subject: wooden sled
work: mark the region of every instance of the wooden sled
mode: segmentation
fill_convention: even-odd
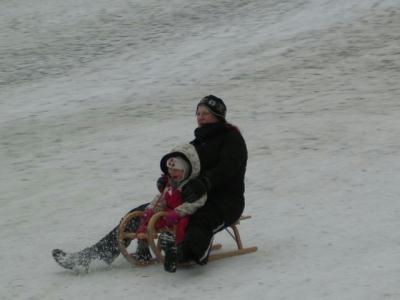
[[[155,225],[159,218],[160,218],[167,214],[166,212],[159,212],[153,215],[149,222],[147,229],[147,234],[138,234],[127,231],[126,228],[130,221],[134,218],[143,216],[143,211],[134,211],[127,214],[121,221],[119,227],[118,240],[118,244],[121,254],[134,266],[142,266],[158,262],[164,262],[164,254],[159,245],[158,238],[160,233],[167,230],[173,232],[174,228],[163,230],[155,230]],[[235,242],[237,249],[226,251],[219,253],[213,253],[214,251],[222,248],[222,244],[213,244],[211,249],[212,251],[209,257],[209,261],[213,261],[225,258],[251,253],[257,251],[257,247],[243,247],[243,246],[239,231],[237,227],[240,223],[240,221],[251,218],[251,216],[242,216],[236,223],[225,229]],[[126,241],[132,241],[136,239],[147,239],[151,250],[156,258],[145,264],[137,261],[133,254],[128,251],[128,247],[126,245]]]

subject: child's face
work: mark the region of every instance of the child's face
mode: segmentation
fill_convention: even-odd
[[[184,175],[184,171],[182,170],[175,169],[171,168],[168,168],[168,172],[171,177],[173,180],[178,182],[182,180]]]

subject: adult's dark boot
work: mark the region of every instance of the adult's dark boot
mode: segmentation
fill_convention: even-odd
[[[88,248],[79,252],[71,253],[67,253],[60,249],[55,249],[52,251],[52,255],[55,260],[61,267],[79,272],[87,272],[90,263],[92,259],[92,254],[91,256],[90,251]]]

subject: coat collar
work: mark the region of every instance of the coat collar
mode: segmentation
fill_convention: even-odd
[[[218,135],[227,130],[226,124],[222,122],[217,122],[215,123],[207,124],[202,126],[195,129],[194,134],[196,138],[196,139],[203,140],[211,138]]]

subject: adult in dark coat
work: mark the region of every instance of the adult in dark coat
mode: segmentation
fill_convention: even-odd
[[[245,142],[238,128],[226,121],[226,107],[222,99],[211,95],[203,98],[197,106],[196,115],[198,126],[194,131],[195,139],[191,142],[195,147],[200,159],[201,167],[200,176],[188,182],[182,192],[183,201],[192,202],[207,193],[207,202],[191,216],[183,241],[178,247],[178,257],[183,261],[191,260],[199,264],[207,263],[214,234],[237,221],[243,212],[244,206],[244,179],[247,161],[247,150]],[[118,225],[115,228],[98,242],[92,246],[75,253],[66,253],[59,249],[54,249],[52,254],[57,263],[68,269],[87,269],[92,259],[100,259],[110,265],[119,254],[117,237],[118,233]],[[140,220],[133,219],[127,227],[133,231],[137,230]],[[136,255],[140,257],[143,250],[143,256],[148,257],[148,250],[138,248]],[[163,176],[157,182],[158,189],[163,189]],[[131,210],[145,210],[147,203]]]
[[[207,203],[191,217],[184,240],[180,246],[182,260],[193,260],[200,264],[206,264],[214,234],[237,221],[243,212],[245,202],[244,195],[245,187],[244,182],[247,160],[247,150],[245,142],[238,128],[225,121],[226,106],[220,98],[211,95],[202,99],[198,105],[196,113],[198,126],[195,130],[195,139],[191,142],[197,150],[201,164],[201,173],[199,177],[190,181],[184,189],[182,194],[184,201],[192,201],[207,192]]]

